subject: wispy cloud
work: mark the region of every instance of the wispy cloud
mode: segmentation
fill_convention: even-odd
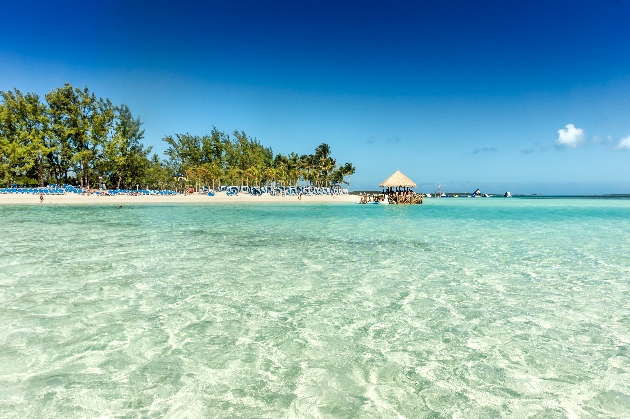
[[[396,144],[400,142],[401,140],[400,138],[396,137],[392,137],[388,139],[387,138],[387,143],[392,144]]]
[[[603,145],[612,143],[613,139],[611,135],[606,136],[605,138],[601,135],[598,134],[593,137],[593,143],[599,144],[603,144]]]
[[[584,140],[584,130],[580,128],[576,128],[573,124],[567,124],[565,128],[558,130],[559,137],[556,141],[557,145],[564,146],[570,148],[574,148],[581,144]]]
[[[376,142],[376,138],[375,136],[371,136],[365,141],[369,144],[374,144]]]
[[[498,150],[494,147],[485,147],[483,148],[474,150],[473,153],[473,154],[486,153],[491,153],[498,152]]]
[[[627,137],[623,138],[622,138],[619,143],[615,148],[617,150],[630,150],[630,136]]]
[[[593,139],[593,143],[601,145],[609,150],[616,151],[621,151],[630,150],[630,136],[625,137],[620,139],[618,144],[610,134],[605,137],[601,135],[596,135]]]
[[[531,154],[535,152],[535,149],[523,149],[519,152],[522,154]]]

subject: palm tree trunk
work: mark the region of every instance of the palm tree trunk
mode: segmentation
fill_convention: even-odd
[[[44,186],[43,175],[43,156],[41,156],[41,152],[40,154],[37,158],[38,162],[38,174],[39,186],[42,187]]]

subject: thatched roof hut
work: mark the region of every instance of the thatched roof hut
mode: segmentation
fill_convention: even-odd
[[[418,186],[406,176],[398,170],[386,180],[379,185],[383,188],[404,187],[408,188],[410,187],[414,187]]]

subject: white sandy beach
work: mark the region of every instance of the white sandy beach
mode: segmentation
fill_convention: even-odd
[[[185,204],[189,203],[200,204],[231,203],[291,203],[295,204],[314,203],[351,203],[358,202],[359,198],[351,195],[335,196],[322,195],[316,196],[302,196],[301,201],[295,196],[273,196],[266,194],[259,196],[252,196],[248,194],[240,194],[236,196],[228,196],[224,193],[218,193],[213,197],[203,194],[160,196],[135,196],[121,195],[109,196],[68,194],[62,195],[45,195],[43,205],[56,204],[149,204],[178,203]],[[0,205],[9,204],[40,204],[39,194],[0,194]]]

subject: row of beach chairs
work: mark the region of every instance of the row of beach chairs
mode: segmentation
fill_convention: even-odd
[[[5,194],[33,194],[40,195],[38,194],[51,195],[62,195],[68,193],[81,193],[81,188],[76,188],[70,185],[65,185],[61,186],[53,185],[46,187],[18,187],[14,185],[8,188],[0,188],[0,193]]]
[[[219,186],[216,191],[219,192],[225,192],[229,196],[239,195],[237,193],[245,193],[255,196],[259,196],[265,194],[269,194],[273,196],[296,196],[299,194],[310,196],[311,195],[347,195],[349,190],[340,188],[317,187],[307,186],[288,187],[278,186],[274,187],[270,186],[263,186],[259,187],[251,186]],[[207,192],[209,196],[214,196],[214,191],[206,187],[202,188],[202,192]]]
[[[70,193],[80,194],[86,191],[79,187],[75,187],[71,185],[63,185],[61,186],[53,185],[46,187],[19,187],[13,186],[9,188],[0,188],[0,194],[32,194],[37,195],[41,194],[48,195],[62,195]],[[138,190],[114,189],[116,190],[99,191],[92,191],[92,193],[99,195],[154,195],[158,196],[177,195],[177,192],[170,190],[154,190],[146,189]]]
[[[164,196],[177,195],[178,193],[174,191],[170,190],[159,190],[141,189],[137,190],[133,189],[129,190],[123,189],[113,189],[115,190],[100,191],[96,191],[95,193],[109,196],[120,195],[141,195]]]
[[[300,194],[308,196],[313,195],[344,195],[348,193],[347,189],[338,188],[303,186],[294,186],[288,187],[278,186],[274,187],[270,186],[219,186],[216,191],[219,192],[225,192],[228,196],[240,193],[249,194],[255,196],[266,194],[274,196],[296,196]],[[69,185],[41,187],[16,187],[15,185],[9,188],[0,188],[0,194],[28,194],[61,195],[69,193],[81,194],[85,192],[82,188]],[[103,195],[153,195],[157,196],[176,195],[179,193],[172,190],[160,190],[142,189],[138,190],[130,189],[114,189],[105,191],[93,191],[92,193]],[[204,187],[201,191],[211,196],[214,196],[214,191],[208,187]]]

